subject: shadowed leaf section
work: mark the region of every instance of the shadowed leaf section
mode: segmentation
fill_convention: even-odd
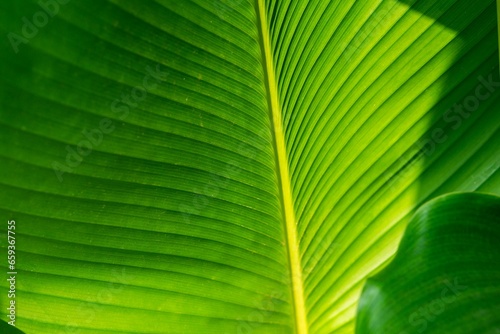
[[[500,197],[476,193],[463,193],[446,195],[429,202],[417,211],[406,231],[394,261],[385,269],[367,281],[360,301],[357,322],[357,334],[384,333],[399,333],[403,334],[424,333],[452,333],[456,334],[485,333],[500,333],[500,249],[498,241],[500,237]]]

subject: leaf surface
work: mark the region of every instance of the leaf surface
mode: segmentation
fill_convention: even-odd
[[[0,3],[0,71],[0,218],[16,222],[17,313],[18,327],[27,333],[294,333],[353,333],[357,301],[366,278],[391,259],[412,213],[427,200],[450,191],[483,191],[500,194],[500,136],[498,43],[494,0],[473,2],[448,0],[433,4],[420,1],[256,1],[244,0],[72,1],[58,5],[54,16],[45,13],[38,1],[8,1]],[[0,308],[7,309],[7,281],[0,284]],[[7,226],[0,228],[0,247],[7,252]],[[453,107],[471,101],[474,111],[453,111]],[[475,108],[478,86],[483,97]]]
[[[447,195],[437,198],[421,207],[411,221],[405,233],[395,259],[384,270],[368,280],[360,300],[356,333],[497,333],[500,329],[499,281],[500,277],[500,249],[497,242],[500,237],[500,197],[472,193]]]

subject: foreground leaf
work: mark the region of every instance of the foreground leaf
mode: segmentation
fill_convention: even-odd
[[[0,329],[1,333],[6,334],[22,334],[24,333],[15,327],[10,325],[2,320],[0,320]]]
[[[428,203],[417,211],[406,231],[394,261],[381,272],[367,281],[360,300],[357,322],[357,333],[384,333],[388,334],[419,333],[451,333],[458,334],[481,333],[491,334],[500,333],[500,248],[500,197],[481,194],[468,193],[443,196]]]

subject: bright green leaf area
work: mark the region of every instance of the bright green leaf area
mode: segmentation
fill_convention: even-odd
[[[407,228],[396,256],[389,266],[368,281],[359,304],[359,312],[357,320],[357,333],[496,333],[500,328],[500,287],[498,283],[500,279],[500,248],[498,244],[500,237],[500,197],[470,193],[446,195],[432,201],[419,209]]]
[[[0,2],[0,168],[0,269],[7,277],[8,221],[15,221],[16,326],[28,334],[193,333],[355,333],[357,303],[367,278],[382,269],[393,257],[410,218],[421,205],[437,196],[458,191],[500,193],[500,88],[496,1],[351,0],[343,1],[309,0],[41,0],[4,0]],[[0,315],[7,322],[9,284],[4,278],[0,282]],[[473,276],[477,268],[473,265],[466,270]]]

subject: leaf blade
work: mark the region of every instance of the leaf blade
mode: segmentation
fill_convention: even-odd
[[[499,328],[498,317],[500,310],[496,296],[499,292],[496,284],[499,274],[497,264],[500,260],[500,253],[495,241],[500,233],[500,197],[475,193],[445,195],[433,200],[420,208],[412,219],[402,240],[395,259],[377,275],[369,279],[364,289],[359,306],[357,322],[357,333],[377,333],[381,331],[389,333],[420,333],[425,331],[429,333],[451,333],[492,332]]]

